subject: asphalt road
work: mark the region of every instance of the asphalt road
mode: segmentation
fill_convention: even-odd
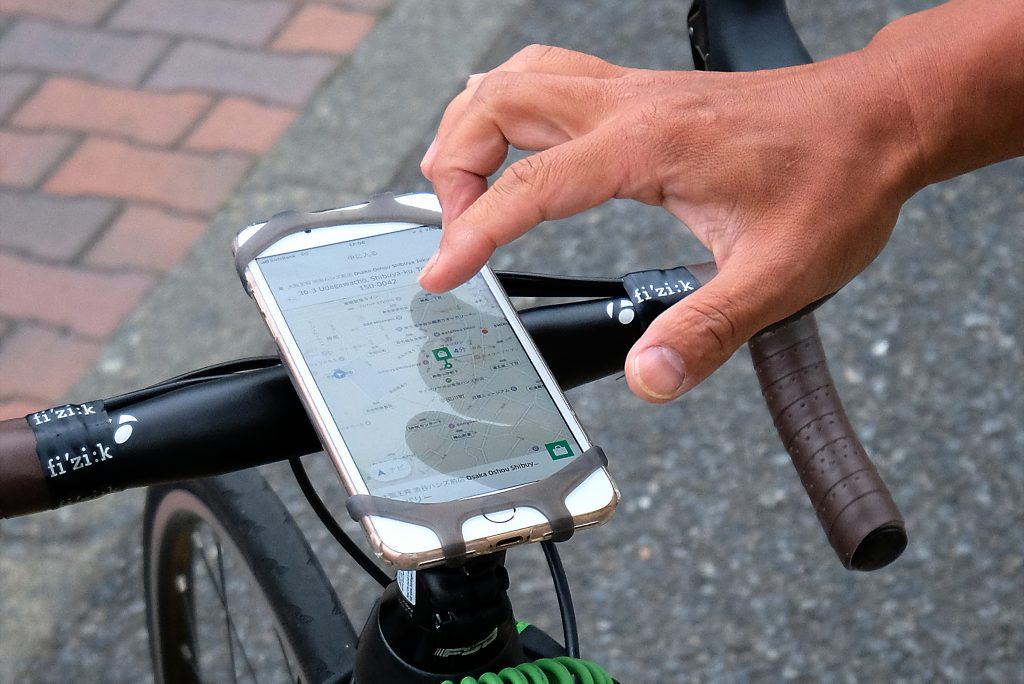
[[[623,682],[1007,682],[1024,681],[1024,616],[1020,598],[1024,575],[1024,482],[1022,254],[1024,160],[1018,159],[928,188],[906,204],[892,240],[879,259],[817,314],[832,368],[848,410],[907,517],[911,546],[895,565],[870,575],[844,571],[831,552],[766,415],[745,349],[689,396],[668,406],[648,406],[634,399],[621,380],[607,379],[572,392],[569,397],[595,442],[606,448],[624,501],[608,526],[576,535],[564,554],[578,609],[584,654],[602,663]],[[490,68],[527,43],[540,42],[585,50],[622,64],[659,68],[689,66],[684,2],[430,2],[404,1],[392,12],[221,212],[198,250],[152,296],[114,342],[74,398],[106,396],[209,362],[269,349],[268,339],[229,270],[227,238],[239,226],[285,208],[320,208],[352,201],[373,191],[426,189],[415,168],[443,108],[467,74]],[[22,682],[142,682],[150,678],[139,576],[139,495],[129,492],[88,506],[4,523],[0,679]],[[497,267],[598,275],[691,262],[703,257],[700,247],[663,211],[615,201],[578,217],[542,227],[496,255]],[[817,59],[858,48],[886,21],[930,2],[790,2],[794,21]],[[554,626],[555,610],[538,549],[511,553],[517,613],[542,625]],[[280,468],[267,471],[316,542],[327,569],[351,606],[365,605],[369,594],[312,521]],[[332,485],[324,462],[310,458],[326,489]]]

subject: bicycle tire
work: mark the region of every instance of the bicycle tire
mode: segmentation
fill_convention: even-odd
[[[346,682],[350,678],[357,636],[318,560],[288,511],[263,477],[251,470],[214,477],[151,487],[147,493],[143,539],[145,592],[151,652],[157,684],[216,681],[260,680],[253,662],[246,650],[246,642],[277,641],[290,682]],[[197,567],[216,585],[218,574],[221,585],[211,590],[223,609],[231,677],[203,674],[212,657],[217,668],[223,656],[207,643],[209,628],[198,621],[197,611],[218,610],[202,599]],[[245,611],[255,608],[263,614],[255,618],[232,616],[228,597],[240,581],[251,585],[256,590],[243,592]],[[259,624],[252,631],[265,633],[268,623],[275,634],[239,634],[238,630],[254,620]],[[216,574],[210,567],[211,546],[202,539],[207,535],[215,537]],[[242,673],[237,672],[235,648],[242,648]],[[271,656],[257,643],[256,660],[265,660]],[[244,569],[225,572],[225,560]],[[282,681],[281,672],[267,676],[269,681]]]

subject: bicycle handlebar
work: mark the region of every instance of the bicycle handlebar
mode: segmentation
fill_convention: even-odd
[[[27,420],[15,418],[0,422],[0,519],[31,513],[52,508],[49,504],[49,495],[46,481],[36,451],[36,437]]]
[[[285,370],[280,364],[237,373],[246,363],[233,362],[227,375],[200,371],[190,384],[172,384],[168,390],[81,405],[88,413],[101,412],[108,435],[80,446],[69,433],[56,452],[41,448],[31,423],[48,423],[69,415],[67,425],[74,425],[75,410],[57,408],[0,423],[0,519],[35,512],[126,488],[224,473],[319,451],[321,446]],[[758,333],[749,344],[763,393],[777,429],[833,547],[847,569],[872,570],[892,562],[902,552],[907,540],[902,516],[855,434],[832,383],[812,314],[805,312]],[[641,311],[646,303],[660,310],[687,296],[685,291],[647,302],[611,297],[527,309],[519,313],[559,383],[568,389],[621,371],[627,352],[643,331]],[[701,285],[714,275],[713,265],[689,266],[689,271]],[[510,295],[537,287],[510,280]],[[87,451],[114,454],[101,462],[88,457]]]
[[[321,446],[284,368],[279,366],[218,377],[114,408],[99,402],[50,409],[0,423],[0,519],[50,509],[128,488],[226,473],[317,451]],[[100,439],[86,441],[74,434],[71,414],[86,406],[109,422],[110,428]],[[63,448],[45,455],[31,424],[63,421],[69,425]],[[109,459],[101,461],[92,456],[94,450],[111,454]]]
[[[829,540],[847,569],[872,570],[888,564],[900,555],[908,542],[903,518],[852,428],[834,387],[811,311],[814,305],[755,335],[748,343],[762,390],[782,442],[788,451]],[[687,18],[695,69],[717,71],[753,71],[811,63],[811,57],[790,20],[784,0],[693,0]]]
[[[848,418],[832,380],[813,315],[806,312],[759,333],[748,344],[762,392],[781,440],[790,456],[830,543],[846,569],[873,570],[888,564],[901,554],[907,543],[904,521],[889,491],[869,458]]]
[[[221,375],[199,370],[195,382],[178,386],[171,380],[167,391],[141,392],[142,396],[49,409],[21,418],[0,421],[0,519],[42,511],[128,488],[226,473],[315,452],[323,449],[282,364],[240,372],[246,362],[225,363],[233,372]],[[520,313],[562,387],[570,388],[620,371],[630,346],[642,331],[638,323],[624,325],[606,315],[608,306],[617,300],[609,299],[537,307]],[[45,456],[32,425],[55,424],[67,423],[60,449]],[[100,439],[86,439],[76,425],[83,413],[105,417],[109,434]],[[113,454],[102,462],[90,455],[94,451]],[[122,426],[127,430],[119,443],[115,436]]]

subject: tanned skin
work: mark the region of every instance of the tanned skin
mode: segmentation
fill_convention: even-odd
[[[510,242],[543,221],[566,217],[613,198],[629,198],[662,207],[681,220],[712,253],[720,272],[711,282],[658,317],[629,353],[625,368],[627,383],[638,396],[652,402],[670,401],[705,379],[753,334],[847,283],[876,257],[890,236],[901,206],[922,187],[1024,153],[1024,0],[955,0],[888,24],[864,49],[810,65],[747,73],[654,71],[619,67],[589,55],[545,46],[529,46],[492,71],[469,78],[466,89],[451,102],[421,166],[440,198],[444,219],[441,247],[420,276],[421,286],[436,293],[459,285],[479,269],[497,247]],[[503,164],[510,146],[537,152],[511,165],[489,188],[487,178]]]

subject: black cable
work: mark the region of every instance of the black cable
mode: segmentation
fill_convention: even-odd
[[[122,394],[103,400],[106,410],[116,410],[126,405],[139,403],[168,393],[172,391],[228,377],[233,374],[206,376],[194,378],[188,378],[172,381],[168,380],[152,386]]]
[[[560,612],[563,629],[563,635],[566,652],[569,657],[578,659],[580,655],[578,629],[570,589],[560,557],[554,542],[544,540],[541,544],[552,578]]]
[[[220,362],[170,378],[167,382],[172,382],[180,380],[205,377],[235,373],[245,371],[256,370],[281,365],[280,357],[275,355],[263,355],[265,356],[248,357]]]
[[[189,372],[163,381],[142,389],[132,391],[106,399],[104,403],[108,410],[143,401],[180,389],[206,382],[225,378],[238,373],[280,365],[279,356],[264,356],[233,360],[216,364]]]
[[[373,559],[363,552],[344,531],[328,509],[313,486],[299,457],[291,457],[289,462],[297,482],[310,505],[321,521],[335,539],[366,573],[383,587],[387,587],[393,580],[377,566]]]

